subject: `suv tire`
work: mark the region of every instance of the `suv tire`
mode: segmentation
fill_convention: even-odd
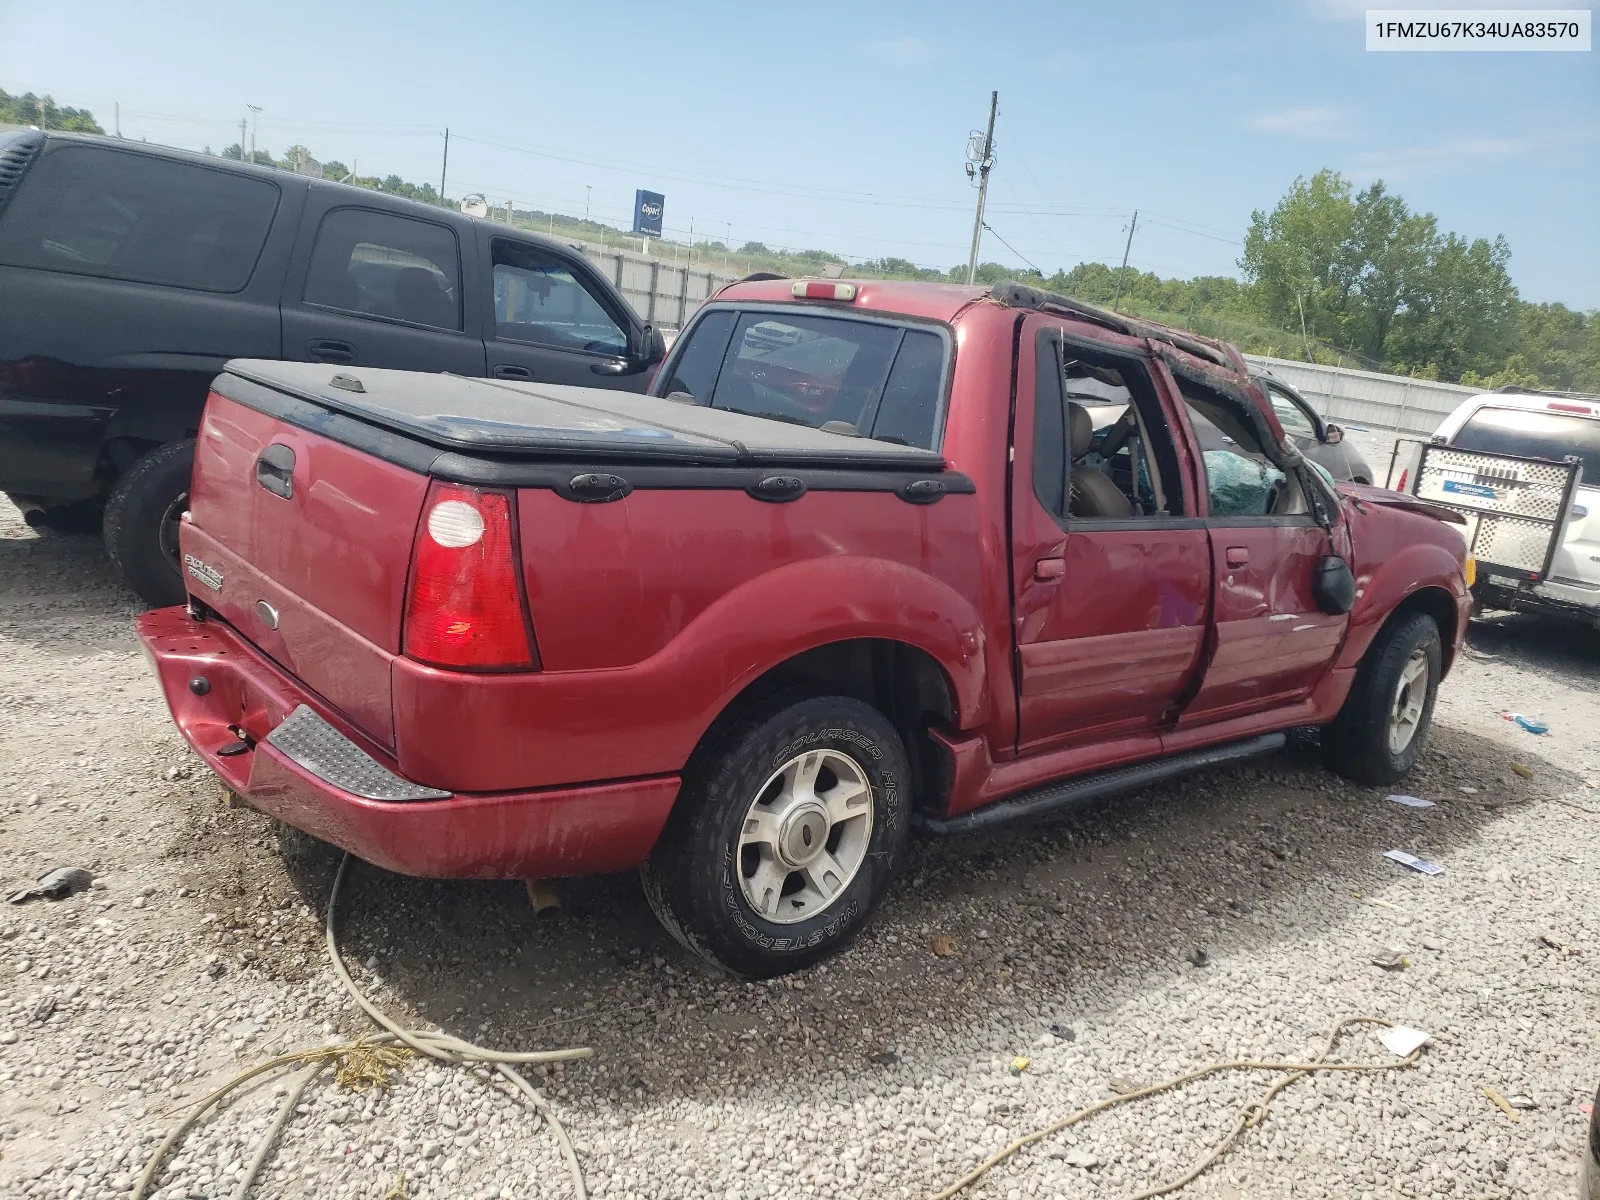
[[[184,603],[185,589],[179,563],[177,543],[178,521],[187,505],[196,441],[191,438],[163,445],[141,456],[117,481],[107,501],[104,514],[103,535],[109,557],[138,596],[153,608]]]
[[[682,945],[714,966],[743,977],[765,978],[806,967],[844,948],[879,902],[903,856],[911,817],[910,771],[904,747],[889,719],[860,700],[836,695],[798,699],[792,692],[759,705],[721,731],[691,762],[671,818],[641,876],[646,898],[663,925]]]
[[[1376,637],[1362,661],[1350,693],[1338,716],[1323,732],[1322,744],[1326,761],[1332,769],[1357,782],[1381,786],[1395,782],[1413,767],[1429,729],[1442,666],[1442,648],[1438,625],[1424,612],[1393,616]]]

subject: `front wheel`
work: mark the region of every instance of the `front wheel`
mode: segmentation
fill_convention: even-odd
[[[805,967],[842,949],[879,902],[902,856],[909,828],[910,776],[905,750],[891,723],[876,709],[851,697],[827,696],[769,703],[728,728],[688,771],[671,821],[641,875],[645,893],[658,918],[680,943],[707,961],[743,977],[764,978]]]
[[[138,458],[118,480],[107,501],[104,514],[103,534],[108,555],[140,598],[155,608],[184,603],[185,589],[179,564],[178,533],[181,516],[187,508],[195,445],[194,438],[162,445]]]
[[[1383,786],[1397,781],[1414,765],[1429,728],[1442,666],[1442,648],[1438,625],[1423,612],[1392,619],[1378,635],[1364,657],[1351,691],[1336,720],[1323,731],[1323,748],[1329,767],[1358,782]]]

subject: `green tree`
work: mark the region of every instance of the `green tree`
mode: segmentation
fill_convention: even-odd
[[[47,95],[39,97],[30,92],[19,96],[13,96],[0,89],[0,124],[36,125],[43,129],[104,135],[105,131],[88,110],[58,106],[53,98]]]
[[[1398,315],[1385,346],[1386,360],[1399,364],[1437,364],[1443,378],[1458,379],[1467,369],[1488,374],[1505,365],[1516,347],[1518,298],[1506,268],[1511,254],[1505,238],[1467,240],[1452,233],[1434,241],[1426,264],[1406,290],[1404,310]]]

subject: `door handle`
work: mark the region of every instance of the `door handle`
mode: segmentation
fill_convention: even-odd
[[[502,364],[493,368],[493,377],[500,379],[526,381],[531,381],[534,377],[532,371],[524,366],[509,364]]]
[[[632,373],[629,369],[629,363],[625,360],[615,360],[591,365],[591,372],[598,375],[619,376]]]
[[[1065,576],[1065,564],[1062,558],[1049,558],[1039,560],[1036,564],[1034,572],[1034,581],[1045,582],[1059,580]]]
[[[1249,553],[1246,547],[1230,547],[1225,550],[1226,564],[1229,568],[1240,568],[1246,566],[1249,562]]]
[[[350,343],[336,340],[314,339],[308,344],[308,356],[313,361],[343,364],[353,363],[356,348]]]

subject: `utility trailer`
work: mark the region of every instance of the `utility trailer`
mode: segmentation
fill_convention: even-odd
[[[1465,536],[1470,554],[1476,559],[1479,584],[1497,588],[1530,589],[1548,580],[1582,481],[1583,462],[1573,455],[1559,461],[1462,449],[1447,444],[1402,438],[1396,441],[1389,472],[1392,487],[1461,513],[1466,520]],[[1397,480],[1393,476],[1407,443],[1412,447]]]

